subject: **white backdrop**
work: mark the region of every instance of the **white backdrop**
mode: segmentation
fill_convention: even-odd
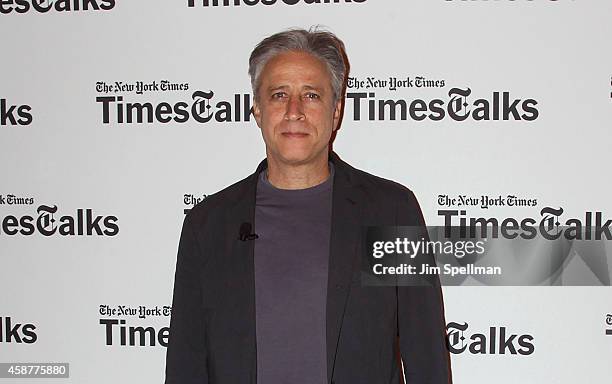
[[[604,221],[612,217],[610,194],[612,90],[612,3],[608,0],[472,0],[357,0],[325,4],[279,0],[272,4],[203,6],[203,0],[101,1],[76,1],[80,10],[59,11],[67,1],[42,1],[51,10],[40,13],[29,1],[5,0],[0,7],[0,32],[2,37],[0,143],[0,324],[0,362],[69,362],[71,383],[162,383],[165,361],[164,335],[170,319],[163,306],[170,306],[177,246],[182,220],[191,200],[203,198],[250,174],[266,153],[255,121],[244,121],[245,99],[250,91],[246,67],[251,48],[264,37],[292,26],[324,25],[345,41],[351,63],[351,82],[343,125],[334,144],[335,151],[352,165],[410,187],[419,199],[428,224],[443,225],[438,195],[513,196],[537,201],[534,207],[467,207],[467,216],[506,218],[540,217],[542,207],[563,208],[562,220],[585,217],[585,212],[601,212]],[[446,315],[451,333],[467,339],[453,346],[466,351],[451,355],[455,383],[606,383],[612,376],[612,334],[612,291],[610,287],[444,287]],[[506,347],[475,354],[468,347],[475,333],[487,338],[502,331],[507,335],[529,336],[533,347],[523,354]],[[150,103],[152,108],[178,110],[140,122],[127,123],[128,103]],[[121,327],[153,327],[156,337],[153,344],[147,337],[144,345],[121,342]],[[158,91],[115,90],[119,81],[124,86],[155,82]],[[118,310],[143,306],[161,310],[144,318]],[[389,85],[367,80],[407,79],[411,86],[392,90]],[[410,104],[421,99],[428,111],[410,113]],[[389,106],[378,108],[386,99],[398,104],[394,120]],[[116,321],[109,339],[103,322]],[[184,89],[162,90],[162,81]],[[213,114],[209,122],[199,122],[207,117],[207,100]],[[355,101],[360,96],[360,115],[355,119]],[[494,119],[494,103],[499,105],[499,119]],[[123,123],[116,113],[121,102]],[[107,99],[108,123],[103,120]]]

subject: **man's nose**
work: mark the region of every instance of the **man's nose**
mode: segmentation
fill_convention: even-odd
[[[305,117],[303,109],[303,102],[300,96],[292,96],[288,99],[286,112],[285,117],[286,120],[295,121],[304,119]]]

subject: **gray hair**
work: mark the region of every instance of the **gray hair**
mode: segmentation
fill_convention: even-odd
[[[261,74],[267,62],[278,54],[290,51],[306,52],[321,60],[326,66],[330,75],[334,103],[343,97],[349,70],[349,64],[345,49],[344,44],[337,36],[328,31],[320,30],[315,26],[309,30],[299,29],[291,29],[271,35],[260,42],[251,53],[249,60],[249,73],[251,80],[251,84],[255,101],[257,101]]]

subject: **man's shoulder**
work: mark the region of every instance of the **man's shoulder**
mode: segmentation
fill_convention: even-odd
[[[350,172],[354,181],[354,187],[359,189],[364,197],[366,205],[377,214],[390,215],[396,217],[397,224],[406,225],[423,225],[424,221],[420,206],[415,195],[412,190],[404,185],[392,180],[384,178],[350,166]]]
[[[361,186],[365,192],[372,194],[382,194],[388,199],[404,199],[414,195],[411,189],[404,185],[398,182],[375,175],[349,165],[352,175],[358,186]]]

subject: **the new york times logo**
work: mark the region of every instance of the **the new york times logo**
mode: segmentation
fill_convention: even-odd
[[[368,76],[363,78],[357,77],[349,77],[347,81],[347,89],[351,90],[366,89],[386,89],[390,91],[397,91],[398,89],[409,88],[440,88],[445,87],[446,83],[445,79],[432,79],[419,75],[414,77],[409,76],[403,77],[390,76],[386,78],[379,78],[375,76]]]
[[[162,92],[185,91],[189,90],[189,83],[186,82],[182,83],[177,83],[164,79],[160,81],[153,80],[149,82],[139,81],[131,82],[117,81],[109,83],[102,81],[96,82],[96,92],[104,94],[121,93],[133,93],[141,95],[145,93],[158,92]]]
[[[499,92],[495,90],[490,97],[471,100],[472,92],[470,88],[455,88],[448,90],[448,99],[433,99],[429,100],[419,99],[408,100],[403,98],[378,98],[375,92],[348,92],[346,105],[353,110],[353,119],[358,121],[366,118],[371,121],[377,120],[381,121],[388,120],[405,120],[410,119],[418,121],[426,120],[439,121],[448,118],[457,121],[463,121],[470,119],[477,121],[502,120],[532,121],[538,118],[539,112],[536,107],[538,103],[535,99],[524,99],[512,97],[509,91]]]
[[[0,195],[0,205],[31,205],[35,202],[33,197],[25,197],[17,196],[13,194],[9,194],[5,195]]]
[[[104,317],[108,316],[113,318],[99,318],[99,324],[104,327],[105,337],[105,344],[108,346],[116,345],[130,347],[154,347],[158,345],[163,347],[167,347],[170,330],[168,326],[157,328],[150,326],[146,326],[128,325],[127,320],[120,318],[122,317],[142,319],[156,318],[169,318],[171,315],[171,306],[157,306],[151,307],[142,305],[135,307],[123,305],[111,306],[103,304],[99,306],[99,314]]]
[[[116,0],[0,0],[0,13],[7,14],[13,12],[21,14],[33,11],[40,13],[46,13],[50,11],[62,12],[83,11],[107,11],[113,9],[115,5]]]
[[[9,103],[7,99],[2,98],[0,101],[0,125],[4,126],[7,125],[13,125],[11,126],[20,125],[22,126],[31,124],[33,119],[31,112],[31,106],[25,104],[21,105],[17,105]]]
[[[563,238],[570,240],[612,240],[612,219],[604,220],[602,212],[595,212],[589,211],[585,212],[584,218],[572,218],[562,220],[563,208],[544,207],[540,211],[540,219],[528,217],[520,220],[513,217],[502,219],[491,217],[466,217],[466,210],[438,210],[438,215],[444,217],[444,224],[446,236],[455,228],[459,228],[459,237],[471,237],[515,239],[519,237],[523,239],[533,239],[539,235],[548,240],[555,240]]]
[[[108,124],[112,123],[117,124],[186,123],[193,120],[198,123],[219,122],[250,122],[251,94],[235,94],[230,99],[218,98],[213,90],[196,90],[185,94],[190,88],[188,83],[173,83],[164,80],[145,83],[140,81],[132,83],[117,82],[113,83],[97,82],[95,91],[104,95],[96,97],[96,102],[101,108],[103,124]],[[177,92],[184,95],[177,100],[169,101],[134,101],[131,97],[139,97],[152,92],[162,93],[176,98]]]
[[[504,354],[517,355],[529,355],[533,354],[535,350],[534,339],[533,335],[527,334],[510,334],[506,327],[490,326],[488,332],[479,333],[477,332],[471,333],[467,330],[469,326],[467,322],[461,323],[451,322],[447,324],[447,336],[449,351],[454,354],[460,354],[466,352],[473,354],[504,355]]]
[[[299,3],[306,4],[337,4],[341,3],[345,4],[356,3],[363,3],[367,0],[187,0],[187,7],[194,7],[197,5],[204,7],[217,6],[239,6],[243,5],[247,6],[264,5],[274,5],[276,4],[295,5]]]
[[[482,196],[460,194],[452,197],[445,194],[439,194],[437,201],[438,205],[446,207],[456,206],[461,207],[465,206],[470,207],[479,207],[482,209],[488,209],[493,206],[504,207],[535,207],[537,204],[537,198],[526,198],[520,197],[510,194],[505,197],[499,195],[494,197],[487,195],[480,195]]]
[[[171,314],[171,306],[156,306],[152,307],[143,305],[136,306],[120,305],[112,306],[103,304],[99,306],[99,315],[104,316],[138,317],[140,319],[145,319],[149,317],[169,317]]]
[[[35,324],[28,323],[24,324],[20,323],[14,323],[11,317],[0,317],[0,342],[5,343],[13,343],[22,344],[20,343],[30,344],[35,343],[37,339],[37,334],[34,332],[36,328]]]
[[[21,216],[8,215],[2,218],[0,222],[0,235],[4,234],[9,236],[20,235],[28,236],[38,233],[46,237],[55,235],[68,236],[113,236],[117,235],[119,231],[118,220],[116,216],[108,215],[110,216],[95,215],[92,209],[78,209],[71,215],[58,215],[58,206],[40,205],[36,210],[36,216],[27,215]]]

